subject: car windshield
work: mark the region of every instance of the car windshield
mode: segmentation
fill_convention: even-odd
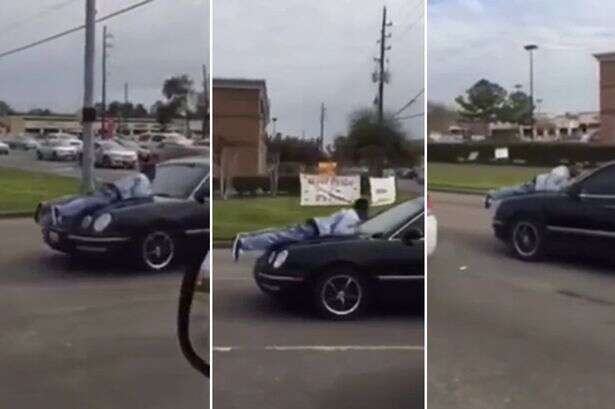
[[[70,141],[66,140],[58,139],[54,139],[56,140],[50,140],[49,143],[50,146],[71,146],[71,145]]]
[[[152,187],[148,178],[143,174],[137,174],[124,177],[114,182],[113,183],[123,200],[134,198],[140,198],[152,196]]]
[[[153,181],[152,188],[154,195],[179,198],[187,198],[204,178],[208,175],[208,166],[190,163],[176,163],[157,166],[156,175]]]
[[[101,144],[101,147],[105,150],[124,150],[124,148],[119,144],[115,142],[111,141],[106,141]]]
[[[359,228],[359,232],[362,234],[372,236],[385,234],[397,229],[411,217],[424,209],[424,201],[423,197],[419,197],[419,198],[407,201],[382,212],[364,222]]]

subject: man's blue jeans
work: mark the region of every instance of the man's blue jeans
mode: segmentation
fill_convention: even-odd
[[[238,240],[242,251],[265,251],[277,244],[288,242],[294,242],[308,240],[318,237],[318,233],[315,227],[308,223],[289,226],[279,229],[269,229],[246,233],[240,233]]]

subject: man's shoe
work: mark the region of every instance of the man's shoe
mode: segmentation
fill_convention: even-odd
[[[238,261],[241,251],[241,234],[237,234],[234,240],[233,239],[232,249],[232,253],[233,259],[236,263]]]

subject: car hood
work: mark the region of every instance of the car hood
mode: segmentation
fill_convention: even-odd
[[[42,203],[37,211],[35,218],[41,225],[46,226],[54,225],[58,227],[63,227],[70,228],[78,225],[84,216],[110,212],[117,209],[149,203],[156,200],[153,196],[137,198],[123,199],[97,191],[89,195],[79,195],[63,197],[58,199]]]
[[[278,250],[284,248],[300,248],[312,246],[327,245],[333,245],[341,243],[348,243],[354,241],[363,241],[369,239],[369,236],[362,235],[358,235],[336,236],[331,236],[321,237],[309,240],[297,241],[292,241],[281,243],[274,249]]]
[[[135,154],[135,152],[127,149],[125,150],[113,149],[114,150],[109,150],[104,152],[104,153],[109,155],[126,156],[134,156]]]

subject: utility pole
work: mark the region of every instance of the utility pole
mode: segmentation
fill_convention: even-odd
[[[386,52],[391,49],[391,46],[387,46],[387,40],[392,35],[387,33],[387,27],[393,26],[391,22],[387,22],[387,10],[385,5],[383,9],[382,21],[379,44],[380,44],[380,54],[379,58],[375,58],[375,61],[379,63],[378,71],[374,76],[376,81],[378,82],[378,95],[377,99],[378,111],[378,117],[379,123],[383,123],[384,84],[388,81],[388,72],[385,72]]]
[[[325,115],[326,111],[325,104],[323,103],[321,104],[320,117],[320,132],[319,143],[321,150],[324,150],[324,131]]]
[[[529,44],[523,47],[529,53],[530,75],[530,123],[532,127],[532,132],[534,128],[534,109],[535,111],[534,102],[534,71],[533,52],[539,47],[534,44]]]
[[[94,190],[93,142],[93,124],[96,118],[96,111],[93,104],[94,96],[94,74],[95,52],[95,28],[96,0],[86,0],[85,27],[85,46],[84,69],[84,95],[82,115],[83,137],[82,168],[81,191],[87,193]]]
[[[101,117],[101,126],[102,136],[105,137],[107,133],[106,114],[106,99],[107,77],[107,52],[108,48],[111,48],[111,44],[108,43],[108,39],[112,38],[112,35],[107,33],[107,25],[103,26],[102,45],[102,90],[101,94],[102,98]]]
[[[124,103],[127,104],[129,100],[129,93],[128,82],[125,82],[124,85]]]

